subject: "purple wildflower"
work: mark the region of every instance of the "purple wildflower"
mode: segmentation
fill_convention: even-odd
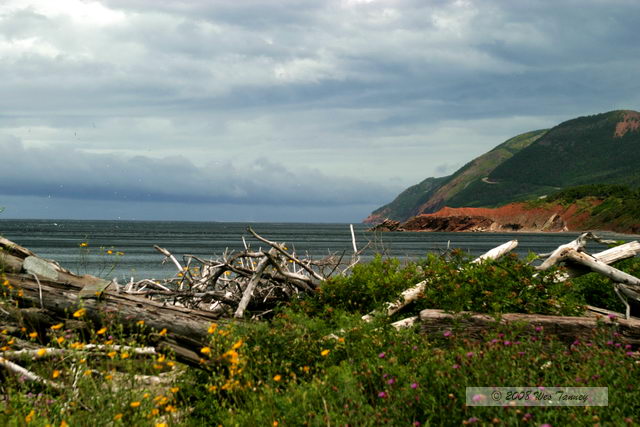
[[[459,364],[455,364],[451,367],[454,369],[459,369],[460,367],[460,365]]]
[[[532,414],[530,413],[525,413],[523,417],[523,420],[527,421],[531,419],[532,418]]]
[[[387,382],[387,384],[391,385],[395,383],[396,382],[395,378],[390,378]]]
[[[543,327],[541,326],[536,326],[535,329],[536,332],[541,332],[543,329]]]
[[[609,315],[608,313],[608,317],[610,320],[614,320],[618,317],[615,314],[611,313]]]
[[[452,332],[449,330],[448,330],[444,332],[443,335],[444,337],[448,337],[452,335]]]
[[[410,386],[412,389],[416,389],[418,387],[418,383],[415,383],[415,382],[410,385]]]
[[[468,419],[467,422],[468,423],[470,424],[475,423],[479,421],[479,419],[475,417],[472,417]]]
[[[484,395],[480,394],[477,394],[472,397],[472,401],[476,403],[483,401],[486,397]]]
[[[511,344],[511,342],[507,340],[508,341],[504,341],[503,344],[506,346],[510,346]]]
[[[385,358],[386,354],[385,352],[381,352],[378,356],[380,358]]]
[[[474,354],[473,352],[469,352],[465,355],[469,358],[471,358],[475,355]]]
[[[631,351],[627,351],[626,354],[628,356],[633,356],[634,354],[635,353]]]
[[[388,396],[386,392],[384,391],[382,391],[378,393],[378,397],[381,398],[386,398]]]

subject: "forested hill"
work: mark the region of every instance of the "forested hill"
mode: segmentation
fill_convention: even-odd
[[[456,207],[493,207],[516,201],[522,201],[556,192],[561,189],[577,185],[594,184],[623,184],[632,187],[640,187],[640,173],[636,167],[640,162],[640,113],[629,110],[620,110],[572,119],[549,130],[535,131],[516,136],[470,162],[451,176],[440,178],[429,178],[421,183],[406,190],[390,203],[374,211],[364,222],[375,223],[387,218],[403,221],[414,215],[434,212],[445,206]]]

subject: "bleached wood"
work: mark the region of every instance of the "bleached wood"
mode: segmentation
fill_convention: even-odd
[[[264,257],[259,263],[254,274],[252,278],[247,285],[245,289],[241,300],[235,312],[234,317],[237,318],[241,318],[244,316],[244,312],[249,303],[254,291],[255,287],[259,281],[265,269],[269,263],[269,257]],[[272,253],[273,249],[269,251]]]
[[[55,389],[60,389],[61,385],[43,378],[19,365],[8,360],[0,356],[0,365],[13,374],[21,377],[28,381],[35,382],[42,384]]]
[[[580,264],[584,265],[593,271],[601,274],[611,279],[615,282],[627,285],[640,290],[640,279],[636,278],[636,277],[610,266],[599,260],[585,253],[579,252],[571,248],[562,252],[560,258],[563,259],[569,259]]]
[[[414,316],[412,317],[406,318],[395,322],[390,325],[394,327],[396,330],[405,329],[411,327],[415,325],[420,321],[420,317],[418,316]]]
[[[491,259],[497,259],[501,257],[510,252],[518,246],[518,240],[512,240],[490,250],[489,251],[473,260],[472,263],[478,263],[484,260]]]

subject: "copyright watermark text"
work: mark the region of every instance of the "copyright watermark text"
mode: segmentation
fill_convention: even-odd
[[[608,387],[466,387],[466,405],[471,406],[608,406]]]

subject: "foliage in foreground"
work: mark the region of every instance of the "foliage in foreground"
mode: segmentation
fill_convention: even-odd
[[[398,259],[385,259],[379,256],[369,263],[355,266],[351,275],[332,278],[326,282],[315,299],[310,302],[315,307],[341,308],[351,312],[363,314],[382,307],[382,303],[395,300],[406,287],[428,279],[428,284],[423,296],[404,316],[415,314],[423,308],[438,308],[451,311],[471,311],[489,313],[503,313],[512,312],[569,315],[577,315],[583,312],[584,298],[571,281],[556,284],[553,277],[558,273],[555,269],[537,273],[534,268],[513,255],[506,256],[498,260],[472,264],[469,257],[460,251],[454,251],[448,256],[430,255],[416,262],[401,263]]]
[[[513,258],[469,266],[460,253],[446,260],[433,257],[410,264],[379,258],[356,269],[352,277],[328,282],[317,295],[282,308],[269,322],[222,323],[209,326],[210,342],[201,349],[202,369],[184,369],[168,354],[137,356],[114,345],[143,346],[149,333],[141,323],[135,333],[126,333],[113,321],[103,330],[76,330],[73,323],[82,320],[82,312],[69,313],[69,321],[43,332],[25,329],[16,333],[0,328],[0,351],[8,351],[27,341],[36,348],[46,346],[67,349],[66,356],[55,358],[38,357],[19,363],[43,377],[65,385],[59,392],[24,381],[0,370],[0,424],[5,425],[226,425],[394,425],[527,424],[535,425],[632,424],[640,410],[640,390],[636,387],[639,365],[637,349],[622,345],[615,327],[602,325],[589,340],[564,344],[542,329],[495,327],[478,340],[469,340],[455,324],[437,335],[427,337],[414,330],[397,331],[387,325],[390,319],[382,318],[370,325],[361,321],[360,316],[394,297],[409,285],[430,276],[440,277],[412,310],[429,307],[497,312],[515,311],[516,305],[528,311],[578,310],[588,287],[579,283],[543,291],[550,278],[542,276],[523,286],[517,284],[531,273],[527,265]],[[467,407],[464,403],[466,386],[609,386],[609,407],[520,408],[514,407]],[[84,347],[91,342],[109,347],[99,356],[86,354]],[[164,379],[163,384],[145,384],[139,375],[153,375]],[[8,292],[3,304],[15,304],[14,294]],[[637,269],[637,262],[629,261],[626,269]]]

